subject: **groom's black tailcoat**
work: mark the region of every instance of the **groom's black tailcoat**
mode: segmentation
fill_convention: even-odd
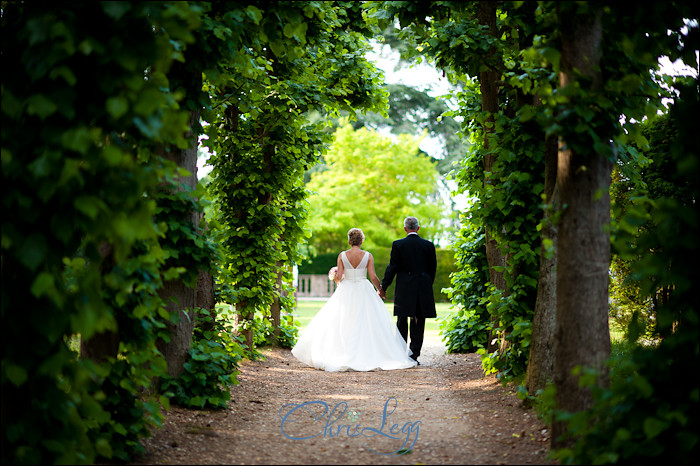
[[[388,288],[396,276],[396,285],[394,301],[394,315],[401,317],[420,317],[427,318],[436,317],[436,311],[432,285],[435,279],[437,264],[435,248],[432,242],[421,238],[417,235],[409,234],[404,238],[393,242],[391,253],[390,262],[386,269],[381,285],[384,290]]]

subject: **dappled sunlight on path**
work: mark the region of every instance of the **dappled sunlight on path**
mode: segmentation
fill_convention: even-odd
[[[524,410],[511,389],[503,388],[494,377],[484,377],[478,355],[445,354],[445,347],[437,338],[426,335],[420,366],[406,370],[328,373],[307,367],[294,358],[288,349],[263,349],[264,361],[243,361],[239,378],[240,384],[232,389],[232,399],[226,411],[204,411],[173,408],[161,430],[146,445],[149,452],[137,462],[144,464],[353,464],[556,464],[547,460],[548,432],[532,411]]]

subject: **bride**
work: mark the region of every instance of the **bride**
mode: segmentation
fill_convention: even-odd
[[[360,249],[365,237],[360,228],[352,228],[348,233],[349,250],[340,253],[337,260],[337,287],[334,293],[309,323],[291,352],[300,361],[310,366],[327,371],[362,371],[403,369],[416,366],[416,362],[409,357],[410,350],[387,311],[384,303],[375,290],[380,288],[380,282],[375,272],[373,255]],[[367,278],[368,270],[371,283]]]

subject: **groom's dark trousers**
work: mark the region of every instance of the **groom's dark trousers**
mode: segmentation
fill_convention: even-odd
[[[425,318],[423,317],[417,317],[399,316],[397,319],[397,326],[400,333],[405,341],[409,341],[408,337],[410,328],[410,342],[409,346],[412,353],[412,358],[417,359],[420,354],[424,338]]]

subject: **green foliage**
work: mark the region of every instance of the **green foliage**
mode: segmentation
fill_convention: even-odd
[[[160,283],[164,257],[156,242],[163,231],[152,221],[156,205],[146,194],[168,175],[144,148],[166,143],[173,147],[185,147],[186,114],[176,107],[173,97],[163,92],[177,41],[188,35],[188,28],[173,29],[170,39],[153,33],[154,29],[175,24],[190,11],[187,3],[165,8],[161,4],[134,2],[107,3],[83,2],[71,6],[3,3],[3,60],[13,72],[2,76],[2,162],[3,196],[2,263],[2,327],[14,329],[3,338],[2,367],[2,463],[92,463],[98,457],[126,458],[137,449],[138,438],[147,432],[146,426],[160,419],[152,401],[139,398],[148,378],[162,368],[152,347],[162,320],[157,314],[162,302],[154,294]],[[105,368],[80,362],[63,341],[75,334],[86,340],[120,330],[122,358]]]
[[[484,228],[470,223],[470,217],[463,217],[464,223],[459,234],[455,254],[456,270],[451,276],[452,286],[445,290],[452,303],[458,305],[458,310],[455,314],[451,314],[440,323],[441,333],[449,352],[474,352],[487,347],[489,333],[492,326],[490,317],[485,304],[488,298],[488,265],[483,251],[485,238]]]
[[[660,252],[660,245],[645,240],[663,224],[663,218],[652,214],[659,209],[658,200],[672,198],[686,205],[692,204],[691,186],[687,183],[679,184],[672,182],[676,163],[671,157],[671,147],[677,136],[676,126],[667,114],[646,121],[642,126],[642,134],[649,142],[648,148],[639,148],[640,163],[627,163],[616,171],[618,182],[614,184],[611,191],[614,225],[612,240],[614,254],[611,269],[611,318],[624,331],[631,330],[643,338],[652,339],[660,337],[656,323],[657,309],[674,293],[670,286],[662,287],[650,295],[648,290],[656,287],[649,280],[656,276],[635,270],[634,263],[645,262],[650,249]]]
[[[167,180],[170,182],[161,184],[153,196],[157,202],[157,206],[154,217],[154,222],[162,228],[164,234],[160,240],[160,246],[164,253],[165,265],[169,281],[179,277],[190,287],[196,286],[197,277],[200,270],[212,270],[220,252],[212,237],[206,232],[203,218],[199,225],[192,223],[191,219],[193,215],[199,218],[204,209],[204,202],[201,197],[204,187],[200,184],[194,191],[184,185],[179,185],[173,180]]]
[[[111,361],[100,370],[92,369],[98,374],[103,371],[109,371],[108,376],[93,379],[93,391],[96,400],[100,402],[103,412],[91,418],[88,423],[88,435],[99,457],[108,458],[129,462],[134,456],[145,452],[141,439],[151,436],[151,429],[160,427],[162,423],[161,408],[169,408],[169,401],[165,396],[145,398],[140,394],[151,387],[151,377],[158,376],[166,371],[165,362],[157,356],[153,348],[147,351],[137,351],[128,353],[126,357]],[[159,361],[150,372],[145,370],[134,370],[144,363],[153,364],[154,361]]]
[[[330,269],[331,268],[337,265],[337,260],[339,252],[331,252],[320,254],[306,260],[298,267],[299,274],[312,274],[323,275],[327,274]]]
[[[428,9],[414,5],[392,2],[371,2],[377,10],[371,10],[380,27],[386,27],[387,18],[396,17],[401,27],[399,35],[416,43],[416,48],[407,50],[408,54],[424,53],[465,89],[457,95],[460,110],[445,113],[463,120],[462,133],[470,135],[469,150],[452,174],[460,192],[474,200],[462,217],[464,224],[459,240],[465,241],[466,247],[458,246],[457,261],[460,272],[452,277],[451,298],[464,310],[453,316],[455,322],[446,325],[445,330],[449,330],[448,345],[452,348],[473,348],[472,342],[484,342],[488,336],[476,333],[493,327],[494,336],[509,341],[502,352],[494,353],[484,359],[485,369],[499,371],[502,376],[509,377],[524,374],[529,351],[530,323],[532,317],[536,292],[540,238],[536,227],[541,217],[540,198],[543,188],[543,156],[544,134],[541,128],[530,123],[518,113],[518,103],[523,101],[522,85],[500,88],[500,112],[494,115],[482,110],[479,90],[473,79],[487,66],[499,71],[505,76],[523,74],[518,57],[522,43],[531,32],[516,8],[508,4],[503,5],[497,16],[497,28],[505,33],[498,41],[476,22],[476,4],[431,4]],[[498,290],[484,281],[484,270],[466,265],[478,260],[469,256],[482,256],[479,262],[485,262],[485,250],[476,246],[474,233],[486,227],[507,260],[505,267],[493,271],[505,274],[506,290]],[[487,174],[484,170],[484,159],[488,156],[496,161]],[[426,23],[424,15],[428,15],[432,20]]]
[[[142,439],[149,436],[152,428],[161,426],[162,418],[161,407],[168,407],[168,399],[155,394],[144,397],[143,393],[152,393],[153,380],[166,372],[166,363],[156,348],[156,340],[165,327],[164,321],[167,315],[162,309],[162,300],[156,295],[162,283],[160,271],[163,266],[162,252],[156,241],[140,241],[133,246],[133,257],[104,271],[105,280],[110,286],[103,291],[103,295],[112,308],[119,333],[119,350],[115,359],[110,357],[106,363],[102,362],[98,370],[90,360],[82,359],[78,363],[92,369],[90,388],[92,396],[100,402],[105,414],[88,418],[88,435],[99,457],[129,461],[135,455],[143,452]],[[109,338],[109,335],[96,335],[95,338]]]
[[[445,249],[441,248],[436,248],[436,255],[437,263],[436,276],[433,285],[433,294],[436,302],[448,302],[449,298],[446,290],[451,286],[451,276],[457,272],[455,256],[455,251],[450,248]],[[381,269],[382,274],[386,268]]]
[[[204,70],[207,89],[213,97],[211,113],[207,115],[208,146],[213,155],[210,160],[213,167],[210,194],[219,206],[216,216],[223,252],[217,282],[222,285],[220,295],[223,302],[233,304],[244,319],[243,328],[251,328],[255,313],[265,314],[276,296],[284,295],[277,285],[277,270],[283,270],[282,283],[291,284],[291,264],[301,260],[301,244],[308,235],[304,227],[307,215],[306,191],[303,186],[303,175],[325,150],[330,138],[322,123],[310,122],[308,115],[315,110],[325,117],[346,110],[352,116],[358,108],[378,108],[385,103],[386,93],[379,86],[379,73],[364,57],[368,47],[362,23],[356,23],[357,10],[332,2],[267,4],[263,10],[252,6],[232,12],[220,19],[227,33],[212,40],[212,47],[232,47],[242,53],[235,60],[219,62],[215,68]]]
[[[475,353],[487,346],[487,341],[491,328],[490,322],[477,314],[473,309],[460,309],[454,314],[448,315],[446,319],[440,322],[440,333],[446,343],[446,348],[448,353]]]
[[[411,214],[421,221],[421,236],[434,240],[439,237],[441,230],[439,221],[442,217],[443,207],[436,193],[436,182],[438,173],[433,162],[418,152],[419,141],[407,135],[399,135],[396,141],[364,128],[355,131],[348,124],[336,130],[333,145],[325,156],[326,170],[314,173],[306,187],[315,194],[310,198],[310,210],[309,227],[313,233],[308,243],[319,253],[339,252],[347,247],[347,231],[354,227],[360,227],[365,235],[364,248],[375,254],[376,248],[390,248],[393,241],[404,236],[402,219]]]
[[[697,412],[698,404],[697,376],[678,383],[669,383],[669,380],[679,380],[674,375],[678,366],[672,362],[673,355],[698,346],[689,340],[674,348],[664,344],[658,348],[636,347],[622,368],[628,375],[614,377],[609,389],[594,389],[595,406],[589,410],[562,417],[567,420],[572,438],[580,438],[571,449],[556,450],[556,456],[563,464],[616,464],[621,463],[652,464],[662,458],[671,459],[679,464],[689,464],[698,448]]]
[[[297,340],[299,332],[299,323],[294,321],[290,315],[286,315],[282,316],[279,328],[279,335],[276,339],[274,336],[275,329],[270,319],[264,316],[256,315],[254,327],[254,344],[258,347],[262,347],[272,345],[277,345],[283,348],[293,348]]]
[[[698,343],[699,324],[697,295],[692,288],[697,283],[698,213],[694,203],[699,193],[697,171],[700,148],[690,115],[697,113],[699,102],[696,80],[688,85],[679,84],[680,95],[669,115],[679,134],[665,145],[669,151],[655,155],[658,161],[670,157],[670,168],[663,179],[686,189],[691,202],[662,196],[649,204],[648,219],[654,220],[651,228],[642,229],[634,242],[618,241],[619,254],[630,259],[630,275],[639,285],[641,299],[649,299],[670,285],[673,291],[667,299],[658,303],[655,319],[658,333],[662,338],[656,346],[635,345],[614,373],[610,387],[595,389],[595,406],[589,410],[569,415],[569,425],[576,440],[572,448],[557,451],[558,458],[565,463],[619,463],[652,464],[662,459],[689,465],[697,455],[699,440],[698,417],[700,376],[697,370],[700,359]],[[640,334],[633,321],[627,334],[631,345]],[[642,256],[640,250],[649,251]],[[686,171],[685,166],[695,168]]]
[[[230,397],[230,388],[238,383],[237,378],[239,364],[244,354],[244,347],[231,326],[225,319],[215,315],[211,315],[205,310],[201,309],[197,311],[199,325],[195,330],[191,347],[182,373],[175,377],[163,376],[159,390],[169,396],[173,404],[196,408],[206,408],[225,409]]]
[[[525,330],[532,318],[535,303],[539,258],[539,233],[537,228],[541,215],[540,197],[543,187],[543,140],[536,128],[501,115],[496,120],[497,148],[491,151],[498,155],[489,175],[489,182],[485,183],[482,157],[484,153],[483,142],[474,141],[473,148],[455,173],[460,190],[477,200],[462,217],[469,216],[465,226],[464,245],[461,254],[480,255],[481,259],[465,257],[461,259],[466,267],[460,275],[453,276],[453,297],[467,301],[462,304],[465,309],[474,309],[471,319],[478,318],[474,332],[489,328],[488,320],[496,322],[493,334],[507,339],[509,344],[505,352],[491,354],[484,359],[485,369],[494,370],[507,377],[524,374],[529,350],[530,330]],[[495,270],[505,275],[507,294],[483,281],[489,275],[483,270],[478,270],[468,264],[485,266],[485,253],[483,232],[480,239],[469,232],[477,232],[484,227],[488,228],[506,258],[506,267]],[[465,121],[483,122],[483,115],[479,113],[464,113]],[[468,323],[461,316],[454,316],[462,320],[462,326]],[[482,335],[476,341],[486,341],[486,335]],[[477,128],[472,128],[473,134],[480,134]],[[487,313],[481,313],[480,308],[485,306]]]
[[[356,131],[362,127],[382,132],[388,130],[394,135],[407,134],[417,138],[426,135],[439,140],[444,149],[443,154],[430,154],[436,159],[438,172],[443,176],[451,171],[453,163],[461,160],[467,150],[465,141],[460,136],[460,124],[453,118],[445,114],[450,110],[448,106],[443,100],[432,97],[425,91],[402,84],[388,84],[387,89],[389,93],[387,116],[372,112],[358,117],[357,121],[350,123]],[[394,49],[397,43],[392,43]]]

